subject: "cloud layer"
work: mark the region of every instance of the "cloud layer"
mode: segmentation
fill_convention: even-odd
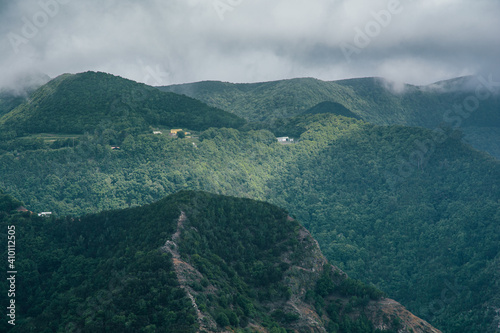
[[[53,77],[66,72],[75,73],[89,70],[104,71],[153,85],[162,85],[207,80],[219,80],[235,82],[254,82],[296,77],[315,77],[326,81],[354,77],[377,76],[408,83],[423,84],[468,74],[491,74],[500,78],[498,63],[500,56],[500,2],[495,0],[343,0],[119,0],[24,0],[0,4],[0,85],[8,85],[14,76],[24,72],[39,71]]]

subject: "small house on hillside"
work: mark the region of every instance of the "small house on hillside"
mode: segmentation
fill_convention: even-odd
[[[153,134],[156,135],[160,135],[163,133],[160,131],[153,131]]]
[[[178,132],[182,131],[182,129],[171,129],[170,132],[170,134],[177,135]]]
[[[50,217],[52,214],[52,212],[41,212],[43,213],[38,213],[38,216],[43,217]]]
[[[278,142],[283,143],[290,143],[294,142],[294,139],[293,138],[285,137],[278,137],[277,140]]]

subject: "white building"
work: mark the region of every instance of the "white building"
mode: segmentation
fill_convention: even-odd
[[[295,140],[288,137],[279,137],[278,136],[277,141],[281,143],[292,142]]]
[[[47,217],[51,216],[52,212],[42,212],[37,214],[39,215],[37,216],[43,217]]]

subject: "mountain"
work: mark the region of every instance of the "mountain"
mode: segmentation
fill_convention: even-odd
[[[158,87],[161,91],[168,91],[186,95],[203,101],[209,105],[213,105],[251,121],[267,121],[278,118],[284,118],[300,114],[319,103],[332,100],[332,96],[341,101],[336,101],[348,107],[344,102],[352,96],[352,92],[332,82],[325,82],[311,78],[303,78],[269,82],[246,84],[234,84],[225,82],[207,81],[196,83]]]
[[[384,106],[395,102],[400,94],[432,93],[443,103],[443,89],[449,94],[463,93],[472,80],[466,78],[447,84],[440,83],[429,87],[399,86],[376,79],[350,80],[335,83],[338,89],[345,89],[344,102],[316,102],[294,115],[285,113],[267,122],[246,124],[239,128],[213,128],[202,131],[189,138],[175,139],[145,130],[139,111],[136,118],[123,117],[123,123],[110,122],[106,112],[95,113],[92,120],[100,125],[84,134],[35,134],[8,140],[0,138],[0,187],[24,200],[28,209],[39,212],[50,211],[59,216],[91,213],[146,204],[183,189],[200,190],[267,201],[284,208],[299,218],[318,241],[328,260],[354,278],[373,284],[443,331],[475,333],[494,332],[498,321],[494,311],[500,308],[500,291],[496,282],[500,265],[498,253],[500,217],[500,173],[498,161],[463,144],[460,128],[436,127],[432,130],[398,125],[382,126],[330,113],[307,114],[311,107],[331,106],[333,110],[343,107],[360,116],[353,103],[362,99],[349,98],[348,91],[376,92],[370,97],[374,102],[380,99],[380,120],[393,114],[394,110],[384,110]],[[64,105],[57,96],[70,96],[80,104],[87,88],[89,100],[98,99],[106,86],[119,87],[137,84],[99,72],[72,76],[78,82],[109,80],[112,84],[101,84],[102,89],[92,90],[82,83],[81,89],[59,78],[74,93],[58,95],[42,94],[54,81],[39,89],[40,96],[52,96],[51,104],[38,97],[39,103],[23,110],[17,109],[20,124],[24,114],[40,114],[40,105]],[[309,103],[307,89],[300,90],[304,80],[321,96],[326,91],[319,80],[299,79],[265,84],[259,87],[263,105],[272,105],[273,94],[266,96],[266,89],[285,93],[291,84],[301,95],[300,103]],[[130,110],[142,110],[143,100],[123,89]],[[237,85],[241,94],[257,89],[259,84]],[[295,138],[295,144],[279,144],[276,135]],[[61,118],[60,125],[75,126],[75,119],[86,118],[78,117]],[[229,97],[234,85],[211,83],[206,86],[223,86]],[[430,109],[422,113],[422,119],[433,119]],[[131,125],[131,130],[121,130],[123,124]],[[47,114],[57,115],[50,107]],[[153,88],[139,85],[148,91]],[[402,119],[409,115],[401,112]],[[497,135],[492,129],[490,137]]]
[[[437,329],[413,315],[397,302],[383,297],[380,291],[348,277],[339,269],[329,264],[320,251],[318,244],[306,230],[283,210],[264,202],[213,195],[203,192],[183,191],[146,206],[123,210],[109,211],[77,218],[54,219],[40,217],[26,213],[10,215],[0,214],[2,230],[14,230],[17,238],[15,268],[23,274],[14,275],[14,280],[3,279],[1,286],[8,291],[8,283],[14,283],[21,292],[16,292],[14,326],[3,320],[2,332],[53,331],[88,332],[233,332],[236,328],[248,332],[344,332],[348,333],[403,332],[440,333]]]
[[[442,331],[475,333],[494,332],[496,309],[500,308],[500,291],[496,283],[499,265],[500,221],[500,163],[488,155],[477,151],[462,142],[457,131],[440,132],[402,126],[377,126],[358,120],[330,114],[313,114],[288,118],[284,128],[276,128],[284,134],[294,132],[295,144],[280,144],[269,130],[207,129],[194,138],[177,139],[151,134],[128,134],[122,141],[120,150],[112,150],[105,133],[97,132],[79,137],[74,146],[64,142],[44,143],[42,138],[32,138],[33,142],[4,147],[0,154],[0,186],[25,201],[27,208],[35,212],[50,211],[59,216],[82,214],[146,204],[183,189],[200,190],[267,201],[284,208],[299,219],[318,241],[328,260],[354,278],[373,284]]]
[[[151,126],[161,126],[173,128],[188,128],[194,130],[202,130],[211,127],[239,127],[245,122],[238,117],[213,107],[208,106],[191,98],[171,93],[163,93],[151,87],[105,73],[88,72],[75,75],[65,74],[60,76],[40,88],[31,95],[30,100],[0,118],[0,131],[7,133],[12,137],[38,133],[81,134],[94,131],[99,128],[116,131],[146,131]]]
[[[443,127],[459,128],[465,135],[465,140],[477,148],[485,151],[500,159],[500,94],[495,83],[491,78],[475,77],[462,77],[425,86],[417,86],[393,82],[379,78],[362,78],[327,82],[308,78],[249,84],[237,84],[217,82],[205,82],[159,87],[162,91],[169,91],[187,95],[203,101],[208,104],[238,115],[250,121],[268,122],[301,114],[318,104],[324,102],[334,102],[340,104],[366,121],[379,125],[387,125],[394,124],[425,127],[432,129]]]

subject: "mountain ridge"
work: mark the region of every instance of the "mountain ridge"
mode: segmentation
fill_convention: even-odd
[[[65,327],[67,332],[88,331],[132,332],[141,329],[174,332],[227,332],[246,327],[246,332],[308,332],[324,333],[339,330],[349,333],[406,332],[437,333],[441,332],[410,313],[397,302],[380,297],[380,292],[348,277],[338,269],[328,264],[312,236],[283,210],[267,203],[192,191],[181,191],[152,204],[131,209],[103,212],[74,219],[47,219],[25,213],[10,215],[0,214],[0,223],[14,225],[23,247],[37,237],[39,242],[30,249],[19,246],[16,261],[26,277],[18,282],[26,292],[18,298],[17,324],[8,331],[21,332],[26,329]],[[178,295],[172,304],[160,299],[169,295],[161,291],[155,278],[164,282],[170,293]],[[107,276],[123,276],[107,290],[103,274],[108,270]],[[44,298],[43,309],[34,301],[25,303],[28,299],[37,300]],[[135,303],[127,303],[127,293],[133,292]],[[64,316],[50,317],[60,306]],[[56,245],[47,245],[57,233]],[[143,306],[152,306],[147,317]],[[88,284],[89,279],[95,280],[95,286]],[[39,252],[42,246],[47,246],[46,252]]]
[[[377,125],[399,125],[424,127],[433,129],[447,127],[462,131],[466,135],[464,140],[500,159],[500,93],[491,78],[468,76],[438,82],[424,86],[418,86],[394,82],[380,78],[373,77],[328,81],[306,78],[247,84],[233,84],[225,82],[221,90],[219,83],[195,83],[158,87],[161,91],[172,91],[200,99],[208,104],[236,114],[252,122],[268,122],[278,119],[293,117],[302,114],[310,108],[322,102],[334,102],[342,105],[364,120]],[[483,131],[496,134],[484,136]],[[456,107],[468,110],[456,111]],[[481,99],[475,96],[479,91]],[[263,91],[261,87],[266,87],[267,91]],[[244,85],[246,89],[238,89]]]

